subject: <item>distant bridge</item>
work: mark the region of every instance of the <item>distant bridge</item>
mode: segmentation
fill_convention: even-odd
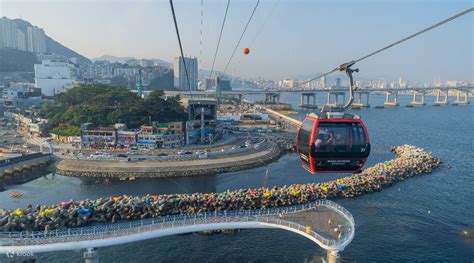
[[[432,87],[428,87],[404,88],[405,89],[395,88],[380,89],[362,88],[358,89],[355,93],[355,100],[353,106],[356,108],[369,107],[369,94],[374,93],[385,93],[386,99],[384,106],[388,107],[393,106],[398,106],[398,95],[403,92],[411,92],[413,99],[409,106],[425,106],[425,95],[430,92],[435,92],[436,99],[434,103],[436,106],[449,104],[449,91],[456,91],[455,97],[456,99],[453,103],[457,105],[469,104],[469,92],[474,91],[474,86]],[[323,92],[327,93],[327,98],[326,107],[338,107],[343,104],[339,101],[340,96],[344,101],[348,87],[326,89],[320,88],[312,88],[277,90],[242,90],[222,91],[220,96],[237,96],[241,102],[244,95],[265,95],[265,103],[280,103],[280,94],[289,93],[301,93],[301,101],[300,106],[313,109],[317,108],[316,101],[316,94]],[[209,90],[207,91],[165,91],[165,96],[179,96],[183,98],[193,98],[211,97],[215,96],[215,91]],[[365,100],[362,99],[365,95]]]
[[[98,262],[98,252],[95,248],[117,245],[172,235],[195,232],[229,229],[275,228],[289,231],[305,237],[314,242],[327,251],[328,262],[337,262],[340,253],[352,240],[355,232],[355,224],[352,215],[340,205],[328,200],[319,200],[308,204],[287,207],[253,210],[209,212],[205,213],[159,217],[148,219],[111,224],[47,231],[25,232],[8,232],[0,233],[0,254],[13,255],[20,253],[35,253],[86,249],[84,256],[87,262]]]
[[[311,88],[289,89],[265,89],[241,90],[221,91],[221,95],[254,95],[272,93],[294,93],[317,92],[347,92],[348,87],[342,87],[340,88]],[[364,88],[360,88],[356,91],[365,92],[392,92],[415,91],[424,91],[441,90],[443,91],[448,90],[453,90],[470,91],[474,90],[474,86],[459,86],[447,87],[449,86],[437,87],[433,86],[431,87],[402,88],[396,88],[374,89],[366,87]],[[210,95],[215,95],[215,91],[211,90],[203,91],[186,91],[165,91],[165,95],[170,96],[176,96],[178,95],[187,97],[191,95],[196,97]]]

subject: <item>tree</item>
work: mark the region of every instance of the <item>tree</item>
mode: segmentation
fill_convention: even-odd
[[[185,120],[186,114],[183,107],[179,104],[179,97],[164,99],[162,91],[155,91],[151,92],[149,97],[146,101],[136,96],[135,94],[123,87],[101,84],[82,84],[71,89],[64,93],[59,94],[55,96],[56,105],[42,104],[40,110],[40,116],[49,119],[49,123],[50,129],[62,125],[79,127],[82,123],[89,122],[99,126],[109,126],[120,121],[127,124],[127,127],[136,128],[147,122],[149,117],[153,120],[162,122],[179,121]]]

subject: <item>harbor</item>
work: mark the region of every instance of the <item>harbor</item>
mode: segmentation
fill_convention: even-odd
[[[339,197],[351,198],[366,193],[375,192],[398,181],[424,173],[430,173],[439,166],[440,160],[423,150],[413,146],[405,145],[390,149],[397,155],[395,159],[367,168],[364,172],[324,183],[295,185],[269,188],[249,189],[243,189],[218,193],[197,193],[190,195],[148,195],[143,197],[125,196],[108,197],[95,200],[86,200],[82,201],[66,200],[55,206],[30,205],[26,208],[18,208],[14,210],[0,210],[0,226],[4,232],[17,231],[26,231],[51,230],[63,227],[78,227],[94,223],[116,222],[120,220],[133,220],[175,214],[188,214],[228,210],[244,210],[266,208],[302,204],[320,199],[327,199]]]
[[[429,117],[433,114],[447,114],[462,117],[462,112],[471,111],[471,107],[452,107],[436,110],[436,108],[416,109],[406,109],[402,107],[395,110],[388,109],[383,111],[363,109],[358,112],[368,120],[368,128],[377,142],[374,146],[367,168],[394,158],[389,152],[391,145],[408,143],[419,146],[434,152],[434,156],[443,158],[443,164],[431,174],[399,182],[380,191],[359,195],[355,198],[333,198],[354,213],[355,220],[362,220],[357,229],[357,238],[367,243],[373,231],[382,231],[384,221],[391,215],[399,219],[408,211],[419,214],[427,220],[432,220],[434,214],[441,215],[440,220],[449,220],[450,216],[444,213],[433,205],[419,205],[428,201],[420,201],[404,204],[407,197],[418,200],[423,199],[420,189],[440,198],[442,193],[453,196],[448,187],[452,172],[464,176],[463,168],[467,161],[463,155],[447,154],[442,145],[432,144],[436,137],[433,131],[450,129],[449,127],[432,123]],[[210,193],[219,193],[244,189],[269,189],[291,185],[300,185],[330,182],[345,177],[339,175],[309,176],[302,170],[296,155],[290,152],[269,165],[244,171],[224,173],[203,176],[149,179],[137,179],[133,181],[103,182],[91,181],[86,178],[51,175],[20,185],[7,187],[5,192],[0,193],[0,200],[8,200],[3,207],[13,211],[19,208],[27,208],[29,204],[42,204],[46,207],[52,207],[64,201],[75,200],[97,200],[110,197],[128,196],[133,197],[144,197],[148,195],[173,196],[177,194]],[[395,118],[400,112],[407,116],[407,126],[412,122],[421,122],[433,136],[425,137],[420,134],[408,138],[399,134],[395,126],[379,126],[380,117]],[[269,236],[261,231],[247,230],[237,233],[237,239],[250,244],[252,239],[257,236]],[[352,257],[361,257],[365,248],[361,247],[358,242],[353,242],[342,254]],[[305,245],[305,241],[297,241],[300,247],[298,254],[290,253],[294,258],[307,257],[314,253],[314,247]],[[185,236],[190,240],[179,237],[163,239],[172,244],[186,243],[201,238],[197,236]],[[269,244],[277,247],[283,245],[282,241],[292,237],[279,232],[283,240],[273,235]],[[215,235],[212,239],[228,242],[235,239],[228,236]],[[113,258],[108,249],[101,249],[101,256]],[[131,250],[138,248],[134,245],[122,245],[120,249]],[[21,198],[14,199],[9,196],[14,192],[19,192],[23,194]],[[394,231],[400,231],[406,226],[393,223],[395,227]],[[144,241],[136,245],[150,247],[154,244]],[[463,195],[468,191],[459,186],[457,194]],[[263,250],[261,256],[270,257],[270,250]],[[299,119],[306,112],[302,111],[293,118]],[[376,258],[383,259],[385,255],[375,253]],[[454,141],[455,144],[462,148],[462,141]],[[251,251],[253,250],[239,241],[235,241]],[[457,214],[454,210],[448,208],[449,214]],[[366,213],[373,214],[371,218],[364,217]],[[211,239],[205,243],[217,245]],[[374,214],[375,207],[383,208]],[[179,255],[171,254],[169,257],[179,258]],[[401,254],[400,247],[393,250]],[[71,255],[71,253],[59,253],[59,255]],[[461,226],[452,231],[461,231]],[[453,237],[452,242],[459,239]],[[46,254],[44,258],[52,258]],[[425,245],[424,249],[431,249]],[[460,241],[465,237],[460,236]]]

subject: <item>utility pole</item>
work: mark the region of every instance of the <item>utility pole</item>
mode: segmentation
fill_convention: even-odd
[[[205,111],[204,107],[201,107],[201,144],[205,143],[204,142],[204,111]]]

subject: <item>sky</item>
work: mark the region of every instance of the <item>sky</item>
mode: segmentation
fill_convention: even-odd
[[[473,6],[473,1],[402,0],[398,1],[376,0],[260,0],[254,16],[228,69],[228,73],[247,78],[279,79],[309,77],[332,69],[341,64],[364,55]],[[71,49],[89,58],[94,58],[102,55],[127,56],[139,58],[158,58],[169,62],[180,52],[168,0],[144,1],[105,0],[97,1],[67,0],[44,1],[0,0],[0,16],[11,18],[21,18],[45,30],[46,34]],[[357,64],[360,77],[393,80],[401,76],[407,80],[423,82],[438,80],[463,80],[474,81],[473,61],[474,11],[463,17]],[[227,0],[203,0],[202,46],[200,45],[201,35],[201,0],[174,0],[178,24],[185,54],[197,57],[202,68],[210,70]],[[227,63],[257,0],[231,0],[228,14],[215,66],[216,70],[222,71]],[[276,9],[261,31],[257,34],[277,2]],[[245,56],[242,52],[243,47],[250,47],[250,54]]]

